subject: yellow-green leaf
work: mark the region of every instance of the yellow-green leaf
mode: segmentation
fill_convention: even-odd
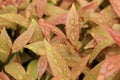
[[[37,54],[40,55],[46,55],[46,49],[43,41],[37,41],[39,42],[32,43],[25,46],[25,48],[27,48],[31,50]]]
[[[10,38],[8,34],[5,29],[4,27],[2,31],[1,30],[0,39],[0,60],[3,62],[5,62],[10,53],[10,50],[12,46],[12,43]]]
[[[32,20],[32,22],[26,31],[23,32],[14,42],[12,48],[12,52],[14,52],[18,51],[24,47],[26,47],[24,46],[28,43],[32,36],[35,30],[35,27],[33,23],[34,23],[34,20]]]
[[[60,55],[58,51],[48,42],[45,40],[44,41],[46,48],[48,61],[52,70],[52,72],[54,76],[59,76],[57,75],[62,76],[69,79],[70,77],[70,71],[66,62]]]
[[[5,71],[12,76],[17,80],[21,80],[26,73],[23,67],[20,63],[15,62],[11,62],[5,66]]]
[[[0,19],[5,19],[9,21],[20,25],[27,28],[28,27],[28,23],[25,18],[25,17],[22,16],[22,15],[14,13],[8,13],[4,14],[0,14]]]
[[[30,77],[31,75],[31,80],[36,80],[37,78],[37,60],[34,60],[30,62],[27,67],[27,73]]]

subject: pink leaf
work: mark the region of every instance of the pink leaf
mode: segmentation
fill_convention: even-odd
[[[11,80],[9,78],[5,73],[1,72],[0,73],[0,80]]]
[[[105,63],[103,63],[99,72],[97,80],[106,80],[106,78],[113,74],[115,72],[119,70],[120,68],[120,55],[117,55],[110,57],[103,62]]]
[[[50,24],[43,19],[40,19],[39,21],[39,25],[44,35],[48,38],[50,37],[50,31],[54,33],[62,38],[65,38],[65,36],[63,32],[55,26],[51,24]]]
[[[120,0],[109,0],[113,8],[119,17],[120,17]]]
[[[46,56],[41,56],[38,61],[37,68],[38,75],[38,79],[40,80],[45,71],[46,71],[48,63],[47,58]]]
[[[36,4],[37,12],[38,17],[41,18],[44,14],[46,7],[47,0],[38,0]]]

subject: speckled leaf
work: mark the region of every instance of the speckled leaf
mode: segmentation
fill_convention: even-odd
[[[48,42],[45,40],[44,41],[46,48],[48,61],[52,70],[52,72],[54,76],[58,76],[58,75],[62,76],[66,78],[68,78],[68,80],[69,80],[70,76],[70,71],[67,64],[64,59],[60,56],[59,52]]]
[[[90,56],[90,55],[87,56],[81,59],[76,63],[75,64],[72,68],[71,71],[71,76],[72,80],[76,80],[79,76],[83,70],[84,70]]]
[[[111,4],[113,8],[119,17],[120,17],[120,3],[119,5],[120,1],[120,0],[109,0],[109,1]]]
[[[12,76],[17,80],[21,80],[26,73],[24,69],[21,64],[20,64],[16,62],[11,62],[5,66],[5,71]]]
[[[37,41],[39,42],[32,43],[25,46],[25,48],[27,48],[31,50],[37,54],[40,55],[46,55],[46,49],[43,41]]]
[[[48,62],[47,57],[45,56],[41,56],[38,61],[37,65],[37,69],[38,79],[40,80],[42,76],[45,72],[47,70]]]
[[[113,73],[117,72],[120,68],[120,55],[114,55],[116,56],[112,56],[106,59],[102,65],[99,71],[99,73],[97,79],[98,80],[106,80],[106,78],[107,78],[113,74]]]
[[[9,78],[5,73],[1,72],[0,73],[0,80],[11,80]]]
[[[39,21],[39,25],[42,31],[45,36],[45,37],[49,38],[50,36],[50,31],[56,34],[56,35],[62,37],[60,38],[65,38],[65,36],[63,32],[57,27],[49,23],[43,19],[40,19]]]
[[[68,12],[67,11],[63,9],[52,4],[48,2],[46,8],[46,12],[45,13],[51,16],[57,15],[60,14]]]
[[[32,24],[33,25],[35,25],[32,27],[35,27],[35,30],[30,40],[30,44],[31,43],[43,40],[43,36],[40,28],[37,22],[34,20]]]
[[[5,14],[0,14],[0,18],[5,19],[9,21],[20,25],[24,27],[28,27],[28,23],[24,17],[22,15],[13,13],[9,13]]]
[[[27,75],[31,76],[31,80],[36,80],[37,78],[37,62],[39,61],[36,60],[34,60],[30,62],[27,67]]]
[[[5,29],[4,27],[2,31],[1,30],[0,39],[0,60],[3,62],[5,62],[7,58],[9,55],[12,45],[11,39],[10,38],[8,34]]]
[[[36,6],[37,10],[37,14],[40,19],[42,17],[44,13],[46,8],[47,0],[38,0]]]
[[[47,20],[48,22],[54,25],[65,24],[66,23],[67,13],[63,13],[65,14],[61,14],[49,17]]]
[[[98,74],[103,62],[102,62],[97,65],[91,70],[90,69],[90,73],[89,71],[85,76],[83,80],[97,80],[97,78]]]
[[[99,27],[97,27],[93,28],[90,32],[90,33],[93,37],[98,43],[94,49],[93,50],[91,54],[90,60],[90,64],[102,50],[108,46],[109,46],[115,43],[113,39],[112,38],[109,33],[106,32],[103,28]]]
[[[32,22],[29,26],[27,30],[22,33],[14,42],[12,48],[12,52],[15,52],[20,50],[21,49],[28,43],[32,36],[35,30],[34,23],[33,25],[34,21],[33,19]]]
[[[73,45],[77,45],[77,44],[79,37],[79,30],[80,32],[78,21],[79,21],[78,17],[78,13],[77,12],[74,4],[73,4],[67,16],[66,25],[66,33],[67,37]]]

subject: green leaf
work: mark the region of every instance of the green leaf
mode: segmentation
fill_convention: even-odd
[[[108,46],[110,46],[115,43],[113,39],[112,38],[109,33],[106,32],[103,28],[99,27],[96,27],[89,31],[90,33],[93,37],[94,38],[96,38],[94,39],[99,41],[97,41],[98,43],[94,49],[93,50],[91,54],[90,61],[89,62],[91,63],[102,50]]]
[[[30,41],[30,43],[36,42],[42,40],[43,40],[43,36],[40,28],[37,22],[34,20],[32,24],[33,26],[34,24],[35,30],[32,37]]]
[[[31,50],[37,54],[40,55],[46,55],[46,49],[43,41],[37,41],[39,42],[32,43],[25,46],[25,48],[27,48]]]
[[[72,68],[71,73],[72,80],[76,80],[79,76],[83,70],[84,70],[90,56],[90,55],[87,56],[81,59],[76,63],[75,64]]]
[[[9,56],[12,45],[11,39],[10,38],[8,34],[5,29],[4,27],[2,31],[1,30],[0,39],[0,60],[3,62],[5,62],[8,57]]]
[[[70,77],[70,71],[67,64],[64,59],[60,56],[59,52],[48,42],[45,40],[44,41],[46,48],[48,61],[52,70],[53,75],[56,76],[62,76],[69,79]]]
[[[50,16],[58,15],[59,14],[66,13],[67,11],[61,8],[54,5],[49,2],[48,2],[46,6],[46,11],[44,12]]]
[[[36,60],[34,60],[30,62],[27,67],[27,73],[29,76],[27,77],[31,76],[31,79],[29,80],[36,80],[37,78],[37,62],[39,61]]]
[[[102,62],[97,65],[91,70],[90,69],[90,73],[89,71],[85,76],[83,80],[97,80],[98,72],[99,74],[99,69],[100,69],[103,62]]]
[[[5,14],[0,14],[0,19],[4,19],[9,21],[20,25],[27,28],[28,27],[28,23],[24,17],[22,15],[13,13],[9,13]]]
[[[32,36],[35,30],[34,23],[33,25],[34,21],[33,19],[32,22],[29,26],[27,30],[22,33],[14,42],[12,47],[12,51],[13,53],[17,51],[18,51],[24,47],[26,47],[24,46],[28,43]]]
[[[78,44],[79,36],[79,32],[80,30],[78,22],[79,21],[78,17],[78,13],[77,12],[74,4],[73,4],[69,12],[68,13],[67,19],[66,22],[66,28],[65,26],[66,30],[66,35],[68,39],[69,39],[72,44],[76,46]]]
[[[26,73],[23,67],[20,63],[15,62],[11,62],[5,66],[5,71],[12,76],[17,80],[21,80]]]
[[[5,73],[1,72],[0,73],[0,79],[3,80],[11,80],[9,78]]]

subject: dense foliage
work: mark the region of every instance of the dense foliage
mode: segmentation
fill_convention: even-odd
[[[0,72],[0,80],[120,80],[120,22],[120,0],[0,0]]]

